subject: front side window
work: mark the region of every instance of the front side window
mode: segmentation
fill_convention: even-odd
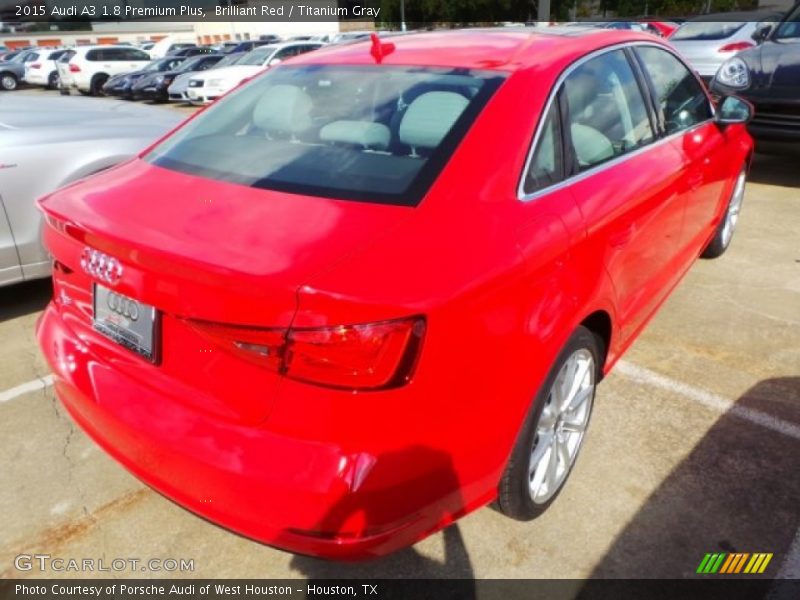
[[[279,66],[258,77],[197,117],[144,157],[153,164],[178,171],[259,188],[319,196],[412,206],[418,204],[484,105],[503,80],[505,74],[457,69],[405,67],[326,65]]]
[[[625,154],[654,140],[653,129],[639,85],[625,54],[621,49],[603,54],[580,65],[569,74],[563,84],[568,110],[566,121],[568,125],[567,133],[570,137],[579,168],[583,170]]]
[[[303,52],[303,47],[298,45],[299,46],[293,46],[285,47],[279,50],[271,60],[276,58],[282,60],[286,60]]]
[[[668,51],[653,47],[637,47],[635,51],[641,59],[644,68],[652,81],[656,97],[657,108],[661,112],[667,134],[687,129],[711,118],[711,109],[709,101],[700,83],[684,64]]]
[[[557,99],[552,103],[543,123],[529,166],[523,186],[523,193],[530,194],[560,181],[564,175],[562,146],[558,103]]]
[[[132,49],[119,49],[119,57],[117,60],[144,61],[150,61],[150,55],[139,50],[131,48]]]
[[[787,41],[800,41],[800,5],[798,5],[791,14],[788,15],[784,21],[779,24],[773,37],[774,40]]]

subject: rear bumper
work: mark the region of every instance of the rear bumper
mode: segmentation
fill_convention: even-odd
[[[99,445],[141,480],[186,508],[221,525],[262,542],[295,552],[334,559],[355,560],[384,555],[410,544],[453,521],[443,508],[444,500],[440,490],[420,501],[420,477],[405,481],[400,474],[386,478],[386,473],[403,473],[396,460],[382,472],[377,485],[362,484],[380,464],[384,450],[375,447],[363,452],[344,451],[342,444],[295,438],[269,430],[264,426],[229,422],[202,412],[161,391],[142,385],[92,354],[63,319],[56,305],[50,304],[36,325],[39,344],[55,375],[55,393],[73,418]],[[434,462],[422,480],[422,487],[434,489],[443,478]],[[411,455],[415,468],[426,463],[423,457]],[[373,523],[370,514],[380,516]]]

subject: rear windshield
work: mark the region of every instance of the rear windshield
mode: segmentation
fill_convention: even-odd
[[[144,156],[151,163],[178,171],[260,188],[327,197],[404,205],[417,205],[485,103],[503,80],[503,74],[456,69],[373,66],[312,65],[277,67],[213,106]]]
[[[743,23],[731,22],[688,22],[681,26],[670,38],[671,41],[708,41],[725,39],[731,36],[743,27]]]

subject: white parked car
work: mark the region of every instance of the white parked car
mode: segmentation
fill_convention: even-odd
[[[147,52],[131,46],[121,45],[95,45],[93,46],[79,46],[65,54],[58,60],[57,64],[62,92],[68,93],[73,89],[85,94],[96,95],[101,93],[103,84],[112,76],[126,72],[142,70],[152,59]]]
[[[36,209],[35,200],[58,188],[132,158],[177,125],[184,117],[176,112],[150,106],[109,99],[67,98],[38,95],[14,94],[0,98],[0,155],[3,159],[0,171],[0,287],[20,281],[44,277],[50,274],[51,260],[41,242],[42,214]]]
[[[62,48],[57,49],[37,49],[31,52],[32,57],[30,61],[25,63],[25,73],[24,78],[25,82],[31,85],[36,85],[43,86],[49,89],[54,89],[58,87],[59,80],[56,61],[69,50]]]
[[[290,42],[261,46],[249,52],[234,65],[210,70],[193,77],[189,80],[186,92],[189,101],[193,104],[209,104],[232,89],[244,80],[249,78],[272,66],[297,55],[320,48],[324,44],[313,42]]]
[[[731,13],[701,16],[683,23],[668,39],[697,73],[708,83],[714,76],[721,65],[738,52],[757,45],[754,35],[763,24],[773,24],[780,20],[780,13],[759,11],[750,13]]]
[[[185,102],[190,101],[187,92],[189,83],[192,78],[196,78],[201,74],[200,71],[190,71],[192,72],[182,73],[175,78],[168,89],[168,96],[170,101]],[[223,68],[235,64],[248,53],[232,53],[225,56],[210,68],[210,70]]]

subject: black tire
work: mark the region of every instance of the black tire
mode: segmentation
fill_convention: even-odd
[[[48,79],[48,83],[47,88],[53,90],[51,89],[56,89],[60,87],[59,79],[58,73],[54,71],[49,74]]]
[[[89,95],[94,96],[100,96],[104,95],[102,90],[103,86],[106,82],[108,80],[108,76],[104,74],[98,74],[92,78],[90,86]]]
[[[17,89],[18,85],[18,81],[15,75],[11,73],[2,73],[0,76],[0,89],[7,91],[13,91]]]
[[[524,521],[532,520],[542,514],[557,498],[568,478],[580,450],[590,418],[597,383],[601,376],[604,353],[603,340],[581,325],[571,336],[559,354],[529,410],[499,485],[497,506],[502,513],[514,519]],[[590,381],[591,387],[587,400],[588,404],[585,408],[585,423],[570,462],[563,472],[563,478],[549,497],[539,502],[534,501],[531,489],[531,461],[535,448],[538,443],[540,420],[546,405],[549,407],[552,401],[551,393],[562,369],[571,358],[576,355],[585,356],[591,355],[593,363],[587,362],[587,369],[593,368]],[[550,452],[557,452],[553,448]]]
[[[742,167],[737,178],[725,207],[725,211],[712,239],[704,250],[701,255],[702,258],[712,259],[722,256],[728,248],[734,234],[742,204],[746,179],[746,168]]]

